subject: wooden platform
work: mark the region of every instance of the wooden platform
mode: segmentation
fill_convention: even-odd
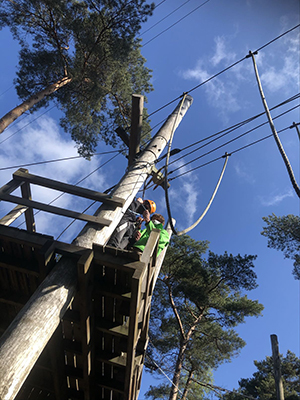
[[[32,399],[51,399],[55,400],[78,399],[137,400],[140,387],[142,371],[147,340],[150,306],[155,274],[156,246],[160,234],[154,231],[142,256],[126,251],[118,251],[110,247],[96,246],[91,250],[80,248],[60,242],[54,241],[52,237],[0,225],[0,326],[2,333],[34,292],[39,284],[55,265],[60,256],[76,258],[78,269],[78,290],[70,306],[63,317],[59,326],[36,363],[15,399],[19,400]]]

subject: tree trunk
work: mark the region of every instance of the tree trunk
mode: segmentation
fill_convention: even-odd
[[[185,400],[187,399],[187,395],[189,388],[190,384],[192,381],[194,371],[189,371],[189,373],[185,386],[183,394],[181,398],[181,400]]]
[[[187,338],[186,340],[182,340],[182,341],[179,352],[177,358],[174,375],[173,376],[172,384],[170,393],[169,400],[177,400],[179,388],[179,384],[184,357],[188,342]]]
[[[72,78],[65,77],[50,85],[45,89],[35,94],[21,104],[16,107],[10,111],[4,116],[0,120],[0,134],[13,122],[25,112],[47,96],[48,96],[57,91],[57,90],[71,82]]]

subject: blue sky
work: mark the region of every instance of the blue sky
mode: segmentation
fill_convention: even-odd
[[[300,23],[299,0],[210,0],[193,12],[203,1],[166,0],[158,6],[153,15],[141,30],[142,43],[146,43],[141,52],[147,60],[147,67],[153,70],[152,82],[155,90],[149,95],[147,105],[152,127],[163,121],[176,105],[176,101],[160,111],[156,111],[182,94],[200,85],[197,89],[191,91],[194,101],[175,134],[172,148],[183,148],[264,111],[257,86],[251,59],[246,59],[204,84],[200,84],[246,56],[248,52],[260,49],[256,59],[266,99],[271,108],[298,94],[300,89],[299,40],[300,28],[296,29],[266,46],[270,41]],[[204,210],[215,187],[223,165],[223,159],[219,159],[225,152],[232,153],[217,195],[208,213],[199,225],[188,234],[196,240],[208,240],[212,251],[220,254],[226,251],[233,254],[254,254],[258,255],[255,265],[259,287],[248,294],[253,299],[258,299],[265,307],[262,317],[248,319],[237,330],[247,344],[237,358],[219,368],[214,375],[215,385],[231,390],[237,387],[238,379],[250,377],[255,370],[252,360],[260,360],[271,354],[270,334],[278,334],[280,352],[285,354],[288,349],[300,356],[299,319],[300,285],[292,276],[292,261],[284,259],[283,254],[267,247],[267,240],[260,235],[263,225],[262,217],[274,213],[279,216],[289,214],[300,214],[299,201],[293,189],[273,137],[241,150],[241,148],[272,133],[267,124],[214,151],[219,146],[267,121],[266,116],[262,116],[192,154],[188,155],[197,145],[181,153],[184,157],[169,166],[169,173],[179,167],[171,176],[170,200],[172,215],[177,221],[177,228],[181,230],[192,224]],[[7,170],[2,168],[40,161],[76,156],[74,145],[58,125],[59,111],[51,105],[45,114],[36,119],[44,110],[21,119],[0,136],[0,186],[9,181],[15,168]],[[0,32],[0,50],[5,56],[0,66],[0,111],[2,116],[19,103],[12,83],[18,58],[18,47],[6,29]],[[91,162],[80,159],[27,167],[29,172],[74,184],[116,155],[112,153],[94,157]],[[277,131],[283,130],[280,136],[299,185],[300,180],[299,139],[295,129],[286,129],[294,122],[300,122],[299,107],[274,120]],[[118,182],[125,172],[126,160],[120,155],[83,181],[80,185],[102,191]],[[70,221],[60,218],[53,224],[53,217],[41,213],[36,216],[38,231],[58,236]],[[146,191],[146,196],[156,201],[160,212],[167,216],[164,193],[161,188]],[[63,195],[54,205],[83,209],[87,206]],[[34,188],[33,199],[49,202],[58,194]],[[71,241],[82,226],[77,222],[60,239],[64,241]],[[272,111],[273,118],[299,104],[297,99]],[[155,384],[149,374],[144,374],[141,398],[149,383]],[[100,143],[97,149],[99,153],[113,150]],[[4,214],[11,206],[1,202],[0,215]],[[175,177],[207,163],[209,164],[179,177]],[[153,27],[158,22],[179,7],[177,11]],[[165,30],[182,18],[180,22],[161,34]],[[203,156],[187,165],[192,159]]]

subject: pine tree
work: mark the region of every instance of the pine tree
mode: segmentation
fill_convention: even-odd
[[[113,131],[121,123],[126,128],[130,123],[132,93],[145,94],[153,90],[150,82],[151,71],[145,67],[145,60],[140,53],[141,45],[136,36],[142,24],[152,12],[155,4],[146,4],[146,0],[38,0],[3,0],[0,12],[0,28],[9,27],[14,37],[20,44],[19,65],[15,82],[17,93],[23,103],[0,119],[0,133],[23,112],[28,111],[32,112],[47,105],[54,98],[64,115],[61,122],[66,132],[70,133],[77,144],[80,154],[88,157],[94,152],[99,138],[115,146],[118,141]],[[149,124],[144,122],[144,134],[149,130]],[[145,110],[145,121],[148,116]]]
[[[256,275],[253,271],[255,256],[236,256],[226,253],[220,256],[210,252],[205,260],[204,255],[208,249],[208,243],[204,241],[196,241],[186,235],[173,238],[169,248],[153,295],[150,328],[149,358],[155,361],[152,366],[160,365],[164,371],[173,374],[172,384],[163,384],[156,388],[152,387],[147,393],[147,397],[152,399],[161,398],[172,400],[176,400],[181,390],[180,398],[198,398],[200,389],[196,382],[210,382],[212,370],[216,368],[222,363],[237,355],[245,343],[234,330],[235,326],[244,322],[246,317],[259,315],[264,307],[255,300],[251,300],[243,293],[256,287]]]
[[[221,396],[224,400],[244,400],[246,395],[254,399],[267,400],[277,400],[276,392],[276,388],[273,369],[273,362],[272,357],[267,356],[264,361],[254,361],[254,365],[256,366],[257,370],[251,378],[244,378],[239,381],[239,386],[238,391]],[[300,359],[292,352],[288,350],[285,358],[281,356],[281,376],[283,381],[284,395],[285,400],[300,400]]]
[[[262,218],[267,225],[263,229],[261,233],[263,236],[267,237],[268,241],[268,247],[278,250],[283,251],[285,258],[291,258],[294,262],[293,274],[296,280],[300,280],[300,217],[290,214],[282,217],[278,217],[274,214]]]

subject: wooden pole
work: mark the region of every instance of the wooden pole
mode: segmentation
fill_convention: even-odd
[[[257,67],[254,55],[250,50],[249,55],[245,57],[251,57],[253,64],[256,78],[261,98],[269,123],[271,130],[278,148],[286,167],[289,176],[293,187],[298,197],[300,198],[300,188],[297,183],[291,166],[288,158],[284,150],[277,132],[271,116],[263,90],[259,76]]]
[[[281,377],[281,369],[279,352],[279,348],[278,344],[277,335],[273,334],[274,335],[270,335],[271,339],[272,351],[273,362],[274,374],[276,388],[276,392],[277,400],[284,400],[284,396],[283,385]]]
[[[183,117],[192,103],[192,96],[187,96],[184,102],[180,102],[161,128],[145,149],[139,158],[134,163],[113,190],[110,195],[119,197],[125,200],[125,204],[122,208],[118,207],[114,209],[110,208],[104,204],[95,212],[95,217],[104,217],[112,221],[109,227],[104,227],[100,230],[90,222],[86,225],[75,240],[74,243],[79,246],[91,248],[93,243],[105,245],[125,212],[138,192],[145,180],[151,172],[153,164],[161,154],[171,136],[172,131],[177,128]]]
[[[141,127],[142,129],[143,114],[144,96],[136,94],[132,94],[132,108],[131,123],[131,127],[129,143],[129,149],[128,166],[131,166],[136,156],[140,149]]]
[[[75,261],[63,256],[56,266],[39,287],[2,336],[0,342],[0,400],[13,400],[19,391],[42,351],[53,334],[76,292],[77,280],[77,266]],[[110,225],[101,229],[91,223],[87,224],[76,239],[74,244],[91,249],[94,243],[105,245],[121,218],[150,172],[154,162],[161,153],[169,140],[172,130],[176,129],[192,102],[192,98],[188,95],[183,104],[179,104],[136,162],[130,168],[111,194],[126,199],[124,206],[114,208],[104,204],[96,211],[95,215],[100,216],[104,215],[113,222]]]
[[[296,128],[296,130],[300,141],[300,132],[299,127],[300,123],[295,123],[294,121],[293,124],[289,127],[292,128]]]

